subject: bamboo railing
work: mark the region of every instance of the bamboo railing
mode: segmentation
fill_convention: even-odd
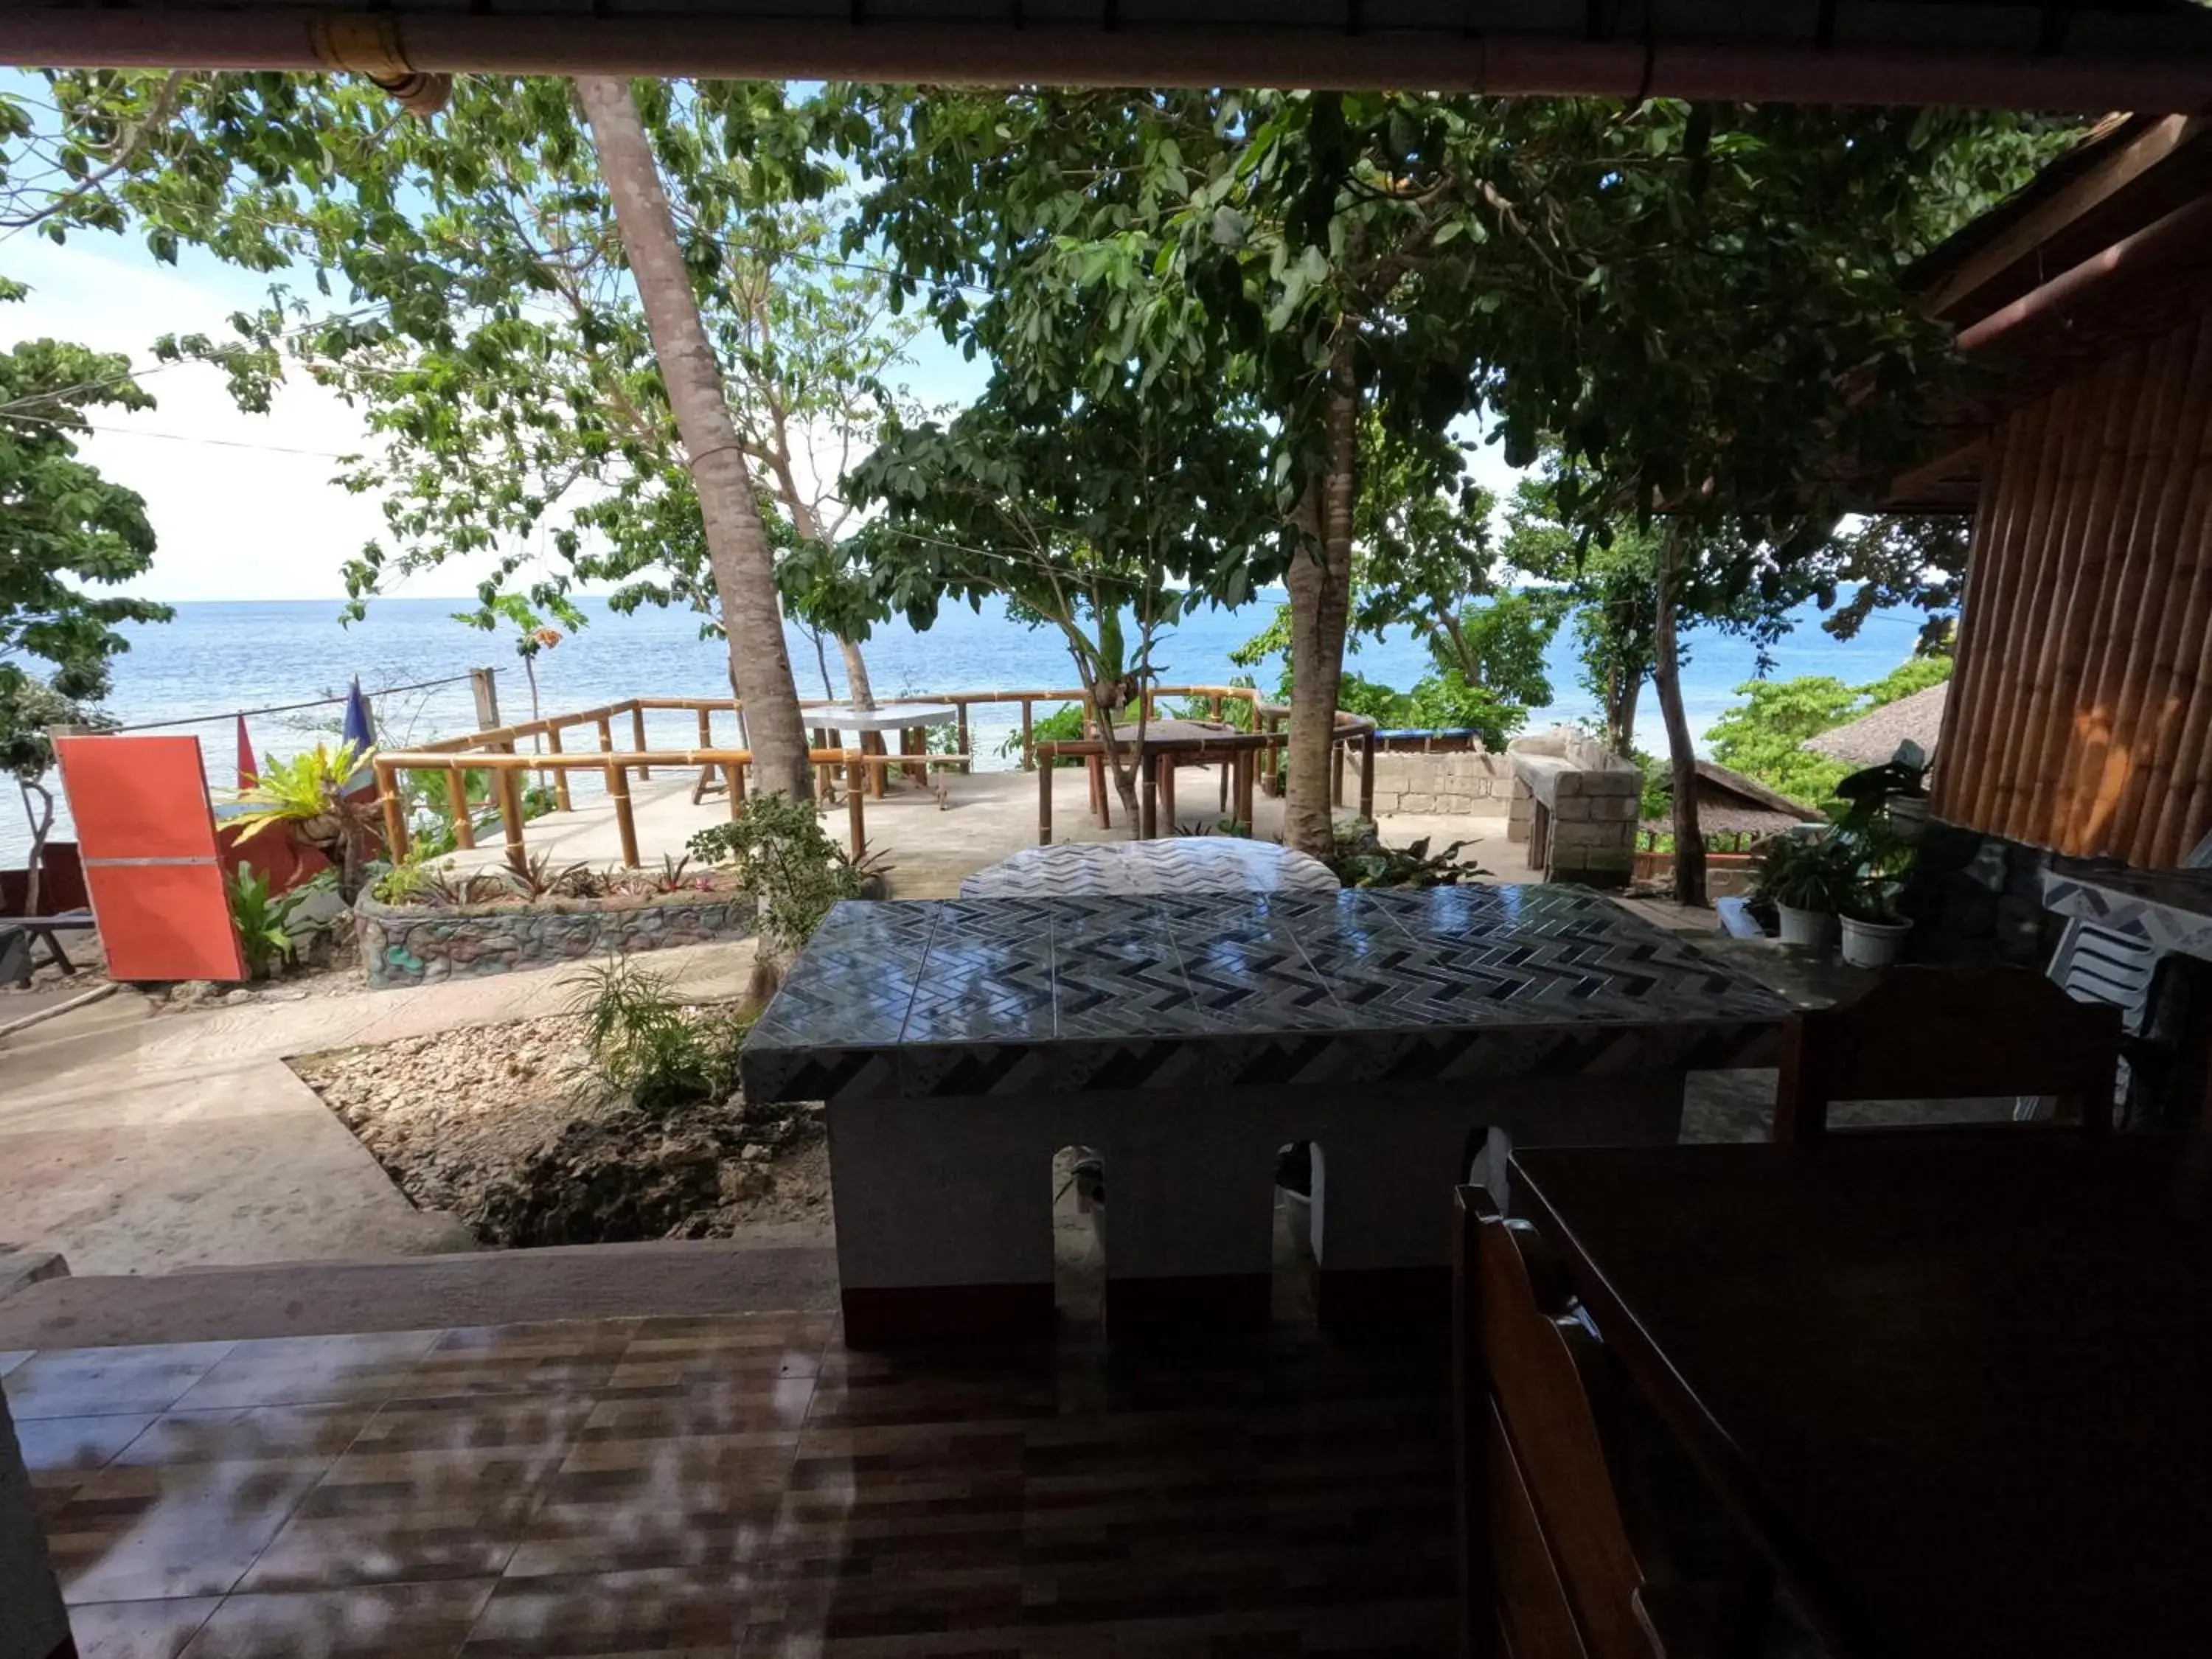
[[[734,812],[743,801],[750,760],[741,703],[735,699],[639,696],[422,743],[375,757],[387,842],[396,857],[409,845],[401,778],[414,772],[442,774],[459,847],[473,850],[477,841],[467,800],[467,774],[487,773],[510,865],[524,865],[522,782],[528,774],[550,775],[557,811],[572,811],[571,773],[599,772],[613,806],[624,865],[635,868],[639,857],[629,780],[649,781],[653,769],[697,771],[692,800],[722,793]],[[955,754],[929,754],[919,727],[902,729],[900,753],[879,754],[847,745],[836,728],[816,726],[809,755],[826,799],[842,773],[853,853],[864,851],[865,797],[883,799],[886,777],[894,766],[921,780],[933,769],[972,772],[971,714],[979,706],[1019,706],[1022,767],[1037,770],[1039,756],[1091,755],[1093,810],[1110,823],[1099,738],[1041,744],[1034,737],[1036,706],[1084,705],[1081,689],[978,690],[878,698],[878,708],[934,703],[955,708]],[[1200,701],[1221,720],[1235,702],[1247,705],[1251,730],[1218,738],[1146,741],[1146,756],[1167,762],[1170,822],[1175,758],[1188,765],[1200,753],[1247,756],[1224,775],[1224,798],[1234,786],[1242,821],[1250,823],[1253,788],[1273,795],[1275,768],[1257,766],[1257,757],[1285,746],[1288,708],[1264,702],[1249,686],[1182,685],[1152,687],[1146,694],[1146,717],[1157,721],[1164,700]],[[1360,811],[1371,817],[1375,721],[1340,712],[1331,790],[1334,804],[1344,804],[1348,748],[1357,743],[1361,757]],[[694,714],[698,744],[684,749],[650,749],[646,716],[655,712]],[[735,720],[738,743],[728,747],[716,742],[717,717]],[[802,712],[842,706],[822,699],[806,699]],[[632,748],[617,747],[618,723],[627,725]],[[522,751],[532,739],[543,739],[543,752]],[[1156,817],[1148,813],[1144,836],[1156,834]],[[1159,787],[1155,775],[1146,786],[1156,802]],[[589,744],[571,741],[580,732],[589,733]]]

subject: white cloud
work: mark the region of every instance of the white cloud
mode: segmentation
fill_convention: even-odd
[[[0,345],[45,336],[129,354],[159,407],[144,412],[94,408],[88,416],[98,430],[80,444],[85,459],[144,496],[159,544],[151,571],[127,590],[165,600],[328,599],[343,595],[342,565],[383,527],[376,500],[350,494],[332,482],[337,456],[368,447],[362,420],[334,394],[295,375],[280,390],[268,415],[245,414],[230,400],[221,373],[205,365],[156,366],[149,343],[165,332],[228,334],[227,317],[253,296],[256,281],[236,272],[162,269],[120,243],[75,242],[0,249],[0,270],[33,287],[27,300],[0,307]],[[477,571],[455,564],[401,591],[460,594],[473,586]]]

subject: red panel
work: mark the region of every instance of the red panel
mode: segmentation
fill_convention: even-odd
[[[164,857],[214,859],[216,852],[212,814],[198,742],[192,737],[63,737],[55,741],[82,855],[86,860]]]
[[[242,980],[246,974],[217,866],[211,864],[94,866],[91,872],[95,915],[111,978],[125,981]]]
[[[111,977],[125,981],[239,980],[246,974],[217,857],[214,822],[197,739],[186,737],[76,737],[57,738],[56,746],[80,842],[90,898]]]

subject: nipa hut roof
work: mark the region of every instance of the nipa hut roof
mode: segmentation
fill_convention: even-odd
[[[1911,740],[1932,758],[1940,732],[1948,684],[1945,681],[1876,708],[1859,719],[1805,740],[1801,748],[1859,766],[1875,766],[1889,762],[1902,742]]]
[[[1701,830],[1707,834],[1767,835],[1783,832],[1800,823],[1822,821],[1824,816],[1817,810],[1797,802],[1741,774],[1705,759],[1696,762],[1698,781],[1698,813]],[[1643,828],[1665,832],[1672,827],[1668,819],[1645,819]]]

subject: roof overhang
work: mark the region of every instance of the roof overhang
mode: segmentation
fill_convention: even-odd
[[[1290,6],[1262,0],[15,0],[0,13],[0,61],[18,65],[661,75],[1093,85],[1290,85],[1841,103],[1947,104],[2065,111],[2192,111],[2212,106],[2212,13],[2197,0],[1339,0]]]

